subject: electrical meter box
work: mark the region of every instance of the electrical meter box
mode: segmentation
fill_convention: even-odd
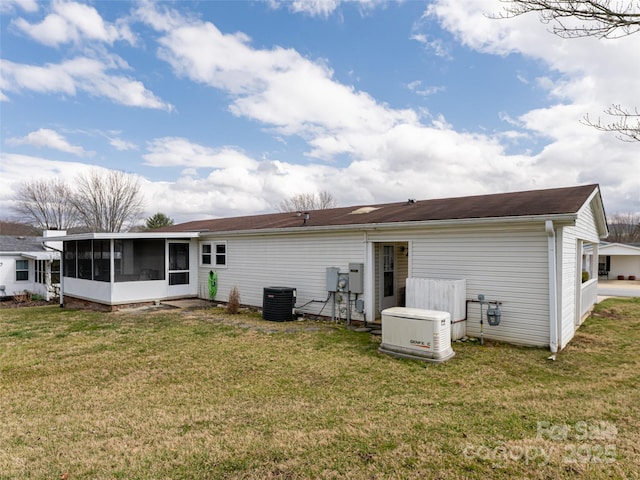
[[[349,263],[349,288],[350,292],[360,294],[364,292],[364,276],[363,278],[364,264],[362,263]]]
[[[339,267],[326,267],[326,290],[329,292],[338,292],[339,271]]]

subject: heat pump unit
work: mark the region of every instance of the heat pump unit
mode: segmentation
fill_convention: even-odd
[[[296,288],[286,287],[268,287],[263,289],[263,319],[270,321],[292,321],[295,317],[295,304],[297,293]]]
[[[400,357],[423,361],[442,362],[452,358],[455,354],[451,346],[451,337],[450,314],[446,312],[413,308],[396,307],[382,310],[382,343],[379,349],[380,352]]]

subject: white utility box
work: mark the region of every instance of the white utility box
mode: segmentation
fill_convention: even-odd
[[[379,349],[380,352],[410,359],[434,362],[442,362],[452,358],[455,354],[451,346],[451,335],[450,314],[447,312],[414,308],[394,307],[382,311],[382,343]]]

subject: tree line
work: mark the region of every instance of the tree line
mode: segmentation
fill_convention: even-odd
[[[63,230],[78,229],[94,232],[119,232],[132,228],[141,217],[145,205],[138,178],[125,172],[112,170],[104,171],[94,170],[81,174],[74,179],[73,186],[60,179],[29,180],[18,185],[14,198],[15,203],[14,210],[21,216],[22,220],[42,230]],[[146,227],[150,229],[173,224],[173,220],[160,212],[148,218]]]
[[[29,180],[18,185],[14,198],[15,204],[14,209],[24,222],[40,230],[79,230],[93,232],[119,232],[134,229],[150,230],[175,224],[174,220],[163,213],[159,212],[147,218],[144,227],[137,227],[135,223],[141,219],[144,206],[144,202],[138,178],[125,172],[112,170],[104,171],[95,169],[77,176],[72,185],[60,179]],[[301,193],[282,200],[275,208],[281,212],[306,211],[333,208],[337,203],[333,195],[325,190],[318,193]],[[4,222],[8,228],[11,222]]]

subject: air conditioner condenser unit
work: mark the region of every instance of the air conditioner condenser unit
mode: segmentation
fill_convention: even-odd
[[[382,343],[379,349],[380,352],[400,357],[431,362],[442,362],[452,358],[455,354],[451,346],[451,325],[450,314],[446,312],[413,308],[393,307],[382,311]]]

